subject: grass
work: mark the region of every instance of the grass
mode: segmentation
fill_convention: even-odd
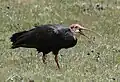
[[[32,79],[36,82],[120,82],[120,26],[120,0],[84,0],[22,0],[16,1],[18,0],[0,0],[0,82],[28,82],[30,78],[31,79]],[[103,36],[101,37],[100,37],[92,33],[86,32],[86,35],[90,37],[92,41],[93,39],[94,44],[90,43],[89,40],[81,36],[80,35],[78,43],[74,48],[67,49],[67,50],[63,49],[60,51],[59,60],[61,68],[61,70],[56,70],[56,65],[54,61],[54,56],[50,53],[48,54],[47,61],[47,65],[42,64],[41,55],[37,58],[37,53],[35,49],[28,49],[22,48],[16,49],[14,50],[10,49],[11,45],[9,38],[13,33],[29,29],[34,25],[48,24],[49,23],[62,23],[68,25],[72,24],[73,23],[78,23],[83,25],[88,28],[93,30]],[[101,7],[96,7],[97,4],[100,4]],[[103,6],[103,9],[99,9],[102,8]]]

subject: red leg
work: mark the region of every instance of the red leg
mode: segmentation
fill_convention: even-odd
[[[60,67],[58,61],[58,54],[56,54],[55,57],[55,61],[57,65],[57,66],[60,70]]]

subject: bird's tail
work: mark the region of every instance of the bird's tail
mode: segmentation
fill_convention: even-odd
[[[28,31],[21,31],[23,32],[19,32],[12,35],[12,37],[10,37],[10,39],[12,43],[12,47],[10,48],[14,48],[13,49],[17,47],[14,45],[17,41],[18,38],[23,34],[27,32]]]

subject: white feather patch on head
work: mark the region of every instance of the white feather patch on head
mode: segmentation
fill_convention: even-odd
[[[81,32],[77,29],[77,30],[74,31],[77,33]]]

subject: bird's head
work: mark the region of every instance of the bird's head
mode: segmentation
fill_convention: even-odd
[[[88,29],[78,24],[74,24],[70,25],[70,28],[72,32],[81,34],[82,35],[88,38],[82,31],[83,30],[88,30]]]
[[[71,27],[70,28],[72,32],[81,34],[82,35],[88,38],[83,32],[82,30],[86,30],[94,33],[101,37],[101,35],[89,29],[82,26],[82,25],[77,24],[73,24],[69,26]]]

